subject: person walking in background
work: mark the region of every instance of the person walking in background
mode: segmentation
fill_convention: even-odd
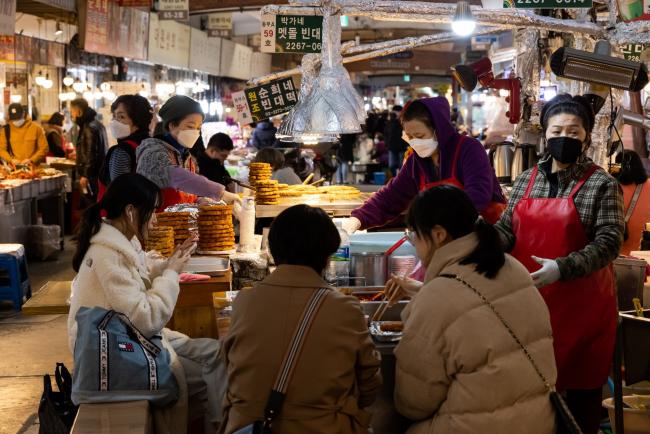
[[[277,130],[269,120],[264,120],[256,124],[253,134],[252,139],[252,143],[255,148],[259,150],[270,147],[273,147],[277,141],[275,135]]]
[[[225,167],[225,162],[230,154],[234,149],[234,145],[232,140],[226,133],[215,133],[209,141],[206,148],[201,140],[192,148],[192,152],[196,159],[199,167],[199,173],[212,181],[226,186],[227,190],[232,191],[234,187],[232,184],[232,179]]]
[[[34,165],[43,162],[48,152],[48,143],[43,128],[32,120],[27,118],[28,113],[25,107],[19,104],[15,103],[9,105],[7,112],[9,121],[0,133],[0,158],[6,162],[13,165]]]
[[[401,169],[404,159],[404,155],[408,147],[408,143],[403,138],[403,130],[400,118],[402,109],[402,106],[397,105],[393,107],[386,125],[385,138],[389,152],[389,167],[391,170],[393,176],[396,176],[398,171]]]
[[[79,98],[74,100],[70,104],[70,110],[73,121],[78,125],[79,129],[76,145],[76,167],[80,190],[88,203],[95,202],[99,191],[99,177],[102,165],[103,165],[107,149],[107,137],[105,128],[96,118],[98,113],[90,107],[85,99]]]
[[[358,134],[343,134],[340,138],[339,146],[337,150],[337,159],[338,165],[336,173],[337,184],[348,184],[348,177],[349,167],[354,158],[354,149],[357,143]]]
[[[128,173],[136,173],[136,159],[135,152],[137,148],[144,139],[149,138],[149,131],[153,115],[152,109],[146,98],[137,95],[123,95],[117,98],[110,107],[113,117],[109,126],[112,136],[117,140],[117,144],[109,149],[100,173],[100,185],[99,198],[101,199],[107,186],[120,175]]]
[[[407,234],[427,272],[423,285],[411,292],[412,299],[403,312],[404,330],[403,337],[395,349],[396,364],[394,400],[397,411],[414,421],[407,434],[453,434],[502,433],[555,434],[555,412],[550,401],[550,389],[555,385],[556,373],[550,317],[544,300],[536,289],[528,272],[517,260],[503,252],[499,236],[494,227],[481,218],[467,194],[455,186],[446,185],[432,188],[418,195],[410,207],[407,216]],[[396,279],[398,295],[390,291],[386,297],[400,296],[402,279]],[[534,367],[521,345],[526,348],[539,372]],[[386,288],[393,288],[392,281]]]
[[[47,156],[51,157],[64,158],[66,157],[65,146],[65,139],[63,129],[64,115],[56,111],[47,121],[44,128],[49,150]]]
[[[635,152],[631,150],[626,150],[616,156],[616,163],[620,164],[620,171],[615,176],[621,185],[623,190],[626,227],[624,237],[624,241],[619,254],[626,255],[630,255],[631,251],[640,251],[642,234],[644,232],[646,223],[650,223],[650,189],[648,186],[648,176],[639,155]]]

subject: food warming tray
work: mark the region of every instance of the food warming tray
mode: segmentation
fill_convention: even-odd
[[[194,256],[196,257],[191,257],[183,269],[183,272],[188,273],[203,274],[213,276],[224,276],[230,268],[230,259],[226,258],[211,256]]]

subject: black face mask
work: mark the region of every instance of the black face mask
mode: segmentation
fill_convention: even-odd
[[[557,161],[564,164],[572,164],[576,162],[582,153],[583,142],[578,139],[567,137],[554,137],[547,140],[548,148],[551,155]]]

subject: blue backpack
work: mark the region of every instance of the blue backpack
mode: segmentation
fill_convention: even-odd
[[[124,314],[98,307],[91,308],[81,307],[76,315],[77,331],[74,354],[74,362],[75,366],[72,390],[72,401],[76,404],[148,400],[153,405],[162,407],[174,403],[178,398],[178,385],[170,367],[170,354],[162,345],[162,338],[159,334],[148,339],[135,327]]]

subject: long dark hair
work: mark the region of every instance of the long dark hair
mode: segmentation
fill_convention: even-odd
[[[78,239],[77,246],[73,259],[73,268],[77,273],[90,246],[92,237],[99,232],[102,222],[101,212],[105,210],[107,219],[115,219],[121,216],[128,205],[132,205],[138,210],[138,226],[142,233],[152,214],[161,202],[159,187],[153,182],[141,175],[133,173],[119,175],[108,187],[102,200],[88,207],[83,213],[77,235]]]
[[[410,206],[407,216],[407,226],[413,230],[422,238],[431,239],[431,230],[437,225],[443,227],[454,240],[475,232],[478,237],[478,246],[472,253],[461,261],[461,265],[475,264],[477,272],[491,279],[495,277],[505,262],[505,256],[498,233],[494,227],[481,218],[466,193],[454,186],[444,185],[429,189],[419,194]]]
[[[625,150],[616,156],[616,163],[621,164],[620,172],[616,176],[620,184],[626,185],[637,184],[635,185],[643,184],[647,181],[648,177],[647,173],[639,155],[635,151],[629,150]]]

